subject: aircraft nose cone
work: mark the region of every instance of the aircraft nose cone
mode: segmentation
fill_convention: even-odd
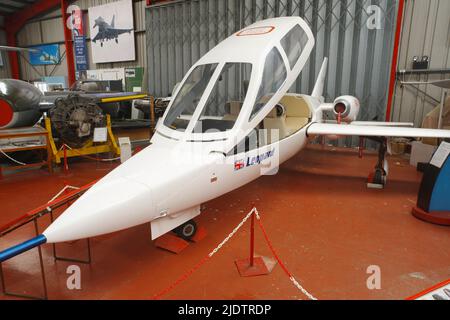
[[[10,123],[13,118],[14,112],[13,114],[13,110],[11,106],[7,101],[0,98],[0,127],[2,127],[6,126]]]
[[[61,242],[74,240],[96,236],[124,229],[147,222],[151,219],[154,212],[150,188],[142,183],[127,178],[119,177],[105,177],[84,194],[75,202],[43,232],[49,243]]]

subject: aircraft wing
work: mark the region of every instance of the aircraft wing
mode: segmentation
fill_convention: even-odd
[[[35,53],[40,51],[41,50],[30,48],[17,47],[7,46],[0,46],[0,51],[24,51],[35,52]]]
[[[352,125],[365,126],[377,126],[396,127],[414,127],[414,123],[404,122],[388,122],[370,121],[355,121],[351,122]]]
[[[113,29],[113,32],[117,33],[119,35],[125,33],[130,32],[134,29]]]
[[[427,129],[419,128],[402,127],[382,126],[364,125],[360,124],[356,125],[352,124],[341,124],[319,123],[312,123],[307,129],[307,135],[329,135],[352,136],[398,137],[409,137],[416,138],[420,137],[427,138],[450,138],[450,130]]]
[[[102,35],[100,31],[99,31],[92,40],[94,42],[102,38]]]

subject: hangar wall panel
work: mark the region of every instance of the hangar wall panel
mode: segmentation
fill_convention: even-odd
[[[383,119],[385,115],[386,97],[393,46],[393,39],[396,22],[397,1],[387,0],[286,0],[279,1],[270,0],[191,0],[158,4],[147,8],[146,30],[147,34],[149,91],[160,96],[168,95],[176,83],[180,81],[187,70],[205,53],[219,42],[243,27],[261,19],[282,16],[301,16],[309,23],[316,38],[316,46],[304,70],[290,91],[310,94],[324,57],[329,57],[328,79],[326,83],[325,94],[328,102],[341,94],[353,94],[359,98],[362,105],[361,120]],[[368,28],[371,18],[370,6],[377,6],[380,19],[379,28]],[[345,144],[351,144],[349,138]]]
[[[428,56],[430,59],[430,69],[450,69],[450,1],[446,0],[411,0],[406,2],[405,12],[399,58],[399,63],[398,70],[404,70],[411,69],[413,56]],[[420,126],[422,122],[423,117],[437,105],[441,98],[442,90],[431,85],[422,85],[417,87],[403,86],[397,83],[395,94],[392,118],[395,121],[401,121],[414,122],[416,126]],[[410,75],[400,76],[398,80],[407,81],[427,81],[443,79],[450,77],[450,72],[441,74],[421,75]]]

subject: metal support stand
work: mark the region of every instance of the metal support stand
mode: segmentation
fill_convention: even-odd
[[[371,139],[379,143],[378,156],[378,160],[374,172],[369,175],[367,185],[368,188],[372,188],[383,189],[386,183],[388,171],[386,159],[387,147],[387,139],[384,137],[380,137],[376,138],[371,136],[370,140]]]
[[[53,243],[52,246],[54,260],[57,261],[73,262],[77,263],[90,264],[92,260],[91,253],[90,239],[88,238],[86,239],[87,245],[87,259],[85,260],[80,259],[70,258],[59,256],[57,255],[56,244]],[[54,220],[53,214],[53,211],[50,211],[50,216],[52,224]]]
[[[442,129],[444,112],[445,101],[448,93],[448,89],[443,89],[442,92],[440,105],[439,116],[438,125],[438,129]]]
[[[57,256],[56,248],[56,244],[53,244],[52,243],[54,260],[57,261],[73,262],[77,263],[90,264],[92,260],[91,255],[90,238],[86,239],[87,247],[87,254],[88,256],[86,260],[77,259],[73,258],[69,258],[65,257]]]
[[[150,97],[150,124],[151,122],[150,131],[150,136],[152,136],[154,134],[156,126],[155,113],[155,99],[153,95],[151,96]]]
[[[72,202],[93,185],[94,182],[82,187],[63,196],[59,193],[55,198],[45,204],[38,207],[32,210],[20,217],[3,226],[0,227],[0,238],[31,222],[35,223],[34,224],[36,236],[37,238],[39,235],[38,224],[37,219],[42,217],[47,214],[50,214],[51,221],[53,222],[53,210],[65,205],[69,206]],[[2,287],[2,292],[6,295],[31,299],[47,299],[48,295],[41,247],[38,246],[39,259],[40,263],[42,282],[44,294],[43,297],[38,297],[10,292],[6,289],[4,274],[1,262],[0,265],[0,283]],[[87,251],[88,256],[87,260],[81,260],[62,257],[58,256],[56,252],[56,247],[53,243],[53,251],[54,259],[57,260],[82,263],[91,263],[91,253],[90,240],[87,239]],[[64,192],[66,188],[61,191]]]
[[[64,173],[67,174],[69,170],[68,166],[67,153],[67,145],[65,144],[63,144],[63,148],[64,160]]]
[[[38,250],[40,266],[42,283],[43,289],[43,296],[36,296],[28,295],[12,292],[7,291],[6,285],[4,277],[3,268],[2,263],[0,263],[0,280],[2,287],[2,291],[4,295],[22,298],[38,300],[47,300],[48,298],[48,293],[45,275],[44,265],[43,262],[41,246],[38,246]],[[33,219],[35,230],[36,236],[40,235],[39,234],[38,228],[37,219]]]
[[[361,160],[362,159],[364,150],[364,147],[365,139],[362,137],[359,138],[358,156]]]

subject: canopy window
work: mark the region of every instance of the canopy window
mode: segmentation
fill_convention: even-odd
[[[190,74],[178,92],[172,104],[164,121],[164,125],[180,131],[185,131],[204,92],[218,64],[206,64],[197,66]]]
[[[249,120],[252,120],[257,114],[265,105],[273,94],[277,92],[282,85],[286,79],[287,75],[287,71],[281,55],[277,48],[275,46],[269,53],[266,58],[264,68],[263,75],[259,90]]]
[[[223,68],[214,86],[196,124],[194,128],[194,133],[217,132],[222,132],[233,128],[238,116],[239,116],[243,102],[246,97],[252,69],[251,63],[226,63]]]

